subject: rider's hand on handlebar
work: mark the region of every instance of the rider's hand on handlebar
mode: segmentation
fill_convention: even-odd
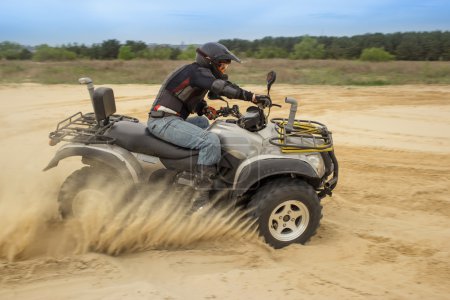
[[[263,107],[263,108],[271,106],[272,102],[269,96],[265,95],[260,95],[254,94],[252,101],[254,103]]]
[[[204,108],[204,114],[209,120],[213,120],[217,118],[218,117],[218,113],[217,110],[210,106],[208,106]]]

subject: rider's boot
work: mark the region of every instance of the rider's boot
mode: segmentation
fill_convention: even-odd
[[[195,212],[201,210],[205,208],[211,204],[209,195],[212,188],[214,178],[217,172],[215,164],[211,166],[205,165],[197,165],[195,176],[195,190],[196,190],[191,208],[191,212]]]

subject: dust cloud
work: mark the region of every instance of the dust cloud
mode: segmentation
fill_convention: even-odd
[[[253,220],[247,217],[246,212],[229,208],[207,208],[190,215],[188,210],[190,199],[183,199],[180,195],[174,196],[167,195],[166,189],[162,186],[136,193],[130,197],[129,188],[113,189],[103,188],[105,193],[100,193],[98,201],[92,201],[85,206],[79,215],[63,220],[59,215],[56,200],[55,186],[47,190],[33,182],[26,190],[20,192],[12,187],[3,187],[0,208],[0,257],[10,261],[29,259],[37,256],[81,254],[89,252],[97,252],[112,255],[137,252],[152,249],[189,249],[204,241],[213,242],[217,240],[224,241],[236,239],[256,239],[257,235],[254,229]]]

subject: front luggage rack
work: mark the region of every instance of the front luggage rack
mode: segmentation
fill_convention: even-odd
[[[122,121],[139,122],[139,120],[132,117],[121,115],[113,115],[109,116],[107,121],[97,122],[94,113],[83,114],[79,112],[58,123],[56,130],[49,134],[50,142],[52,146],[62,141],[77,143],[92,144],[113,144],[116,139],[111,137],[105,136],[104,134],[115,122]]]
[[[315,121],[307,120],[301,120],[295,119],[291,129],[288,125],[288,119],[282,118],[274,118],[270,121],[275,124],[275,129],[279,136],[270,138],[269,141],[272,144],[280,147],[282,152],[286,153],[309,152],[326,152],[333,151],[333,144],[332,135],[325,125]]]

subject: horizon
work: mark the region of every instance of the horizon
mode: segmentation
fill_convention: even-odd
[[[25,0],[18,2],[3,2],[0,14],[0,41],[9,41],[25,45],[33,46],[44,44],[55,46],[72,43],[89,45],[114,38],[122,43],[127,40],[142,41],[148,44],[188,45],[228,39],[239,39],[252,41],[268,37],[326,36],[338,37],[380,33],[446,31],[450,31],[450,1],[432,0],[425,2],[416,0],[408,1],[370,0],[366,1],[346,0],[336,5],[330,0],[319,0],[314,3],[290,0],[275,4],[267,0],[262,0],[257,3],[244,1],[231,0],[226,3],[227,7],[213,7],[205,0],[192,1],[189,6],[179,0],[163,3],[150,3],[140,0],[116,1],[112,4],[105,0],[69,0],[62,3],[56,0]]]
[[[147,42],[140,40],[120,40],[116,38],[112,37],[107,39],[102,40],[91,43],[81,43],[76,41],[60,44],[51,44],[47,43],[35,44],[22,44],[15,41],[9,40],[0,40],[0,42],[8,42],[17,43],[23,46],[32,48],[37,47],[43,45],[47,45],[51,47],[58,47],[70,45],[76,45],[80,46],[83,45],[88,47],[92,46],[96,44],[100,44],[105,41],[110,40],[118,40],[121,44],[125,44],[126,41],[145,42],[149,46],[163,46],[176,47],[194,45],[200,45],[203,43],[195,43],[189,44],[181,42],[177,44],[175,43],[165,43],[151,42]],[[387,35],[401,33],[399,34],[412,33],[435,32],[450,32],[450,30],[430,30],[428,31],[419,31],[389,32],[385,33],[379,32],[369,32],[361,34],[349,35],[342,35],[340,36],[336,35],[318,36],[305,34],[300,36],[265,36],[260,38],[249,40],[251,39],[231,38],[225,38],[220,40],[244,40],[252,42],[266,38],[292,38],[305,37],[305,36],[317,38],[320,37],[334,37],[338,38],[342,37],[346,37],[350,38],[356,36],[360,36],[376,34],[380,34]]]

